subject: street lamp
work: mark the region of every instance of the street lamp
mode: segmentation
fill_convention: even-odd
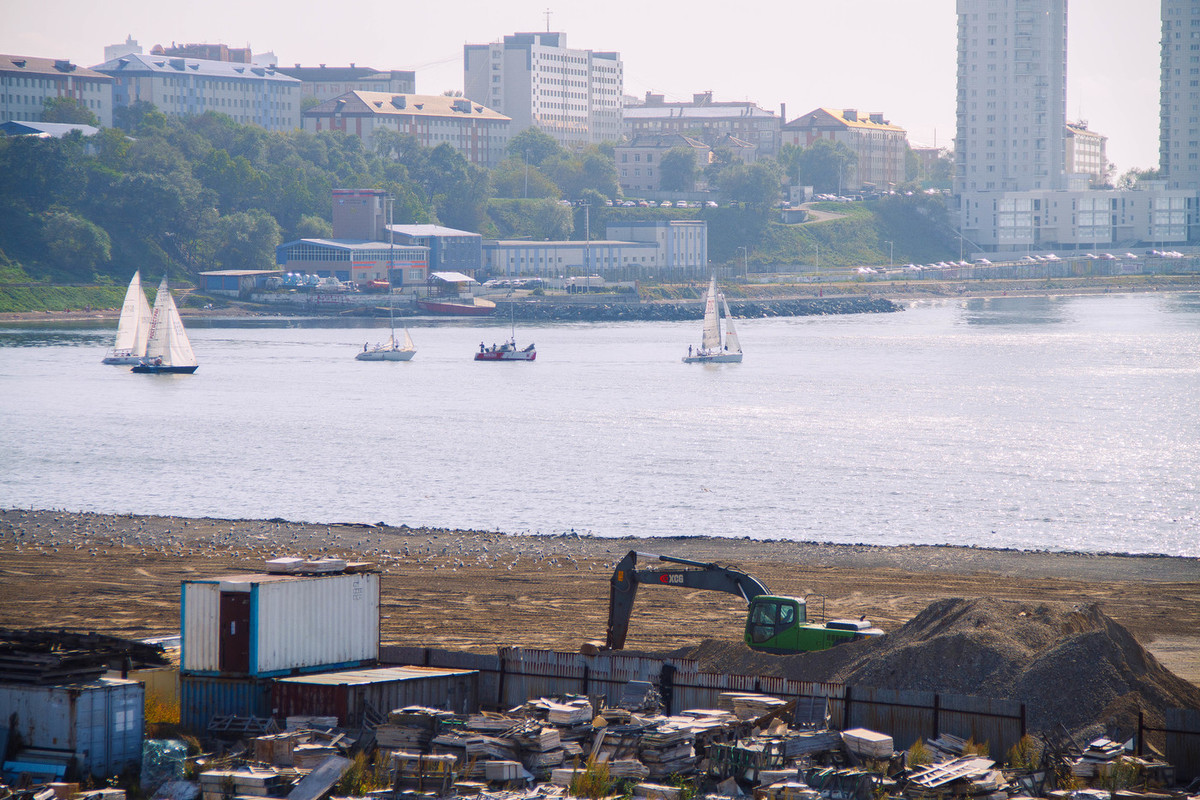
[[[894,267],[894,242],[885,240],[885,243],[889,245],[889,269]]]

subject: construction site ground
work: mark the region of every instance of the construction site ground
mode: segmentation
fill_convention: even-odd
[[[87,630],[138,638],[179,634],[182,580],[260,570],[266,559],[289,555],[336,556],[375,563],[382,573],[382,642],[486,652],[508,645],[574,651],[586,640],[604,639],[612,565],[631,549],[737,566],[759,578],[776,594],[823,595],[827,617],[867,617],[885,630],[895,630],[936,600],[953,597],[1097,604],[1179,677],[1200,685],[1200,559],[1030,552],[937,546],[886,547],[740,539],[604,539],[573,536],[522,536],[497,533],[252,520],[195,519],[8,509],[0,512],[0,627]],[[736,597],[710,592],[646,586],[639,592],[626,647],[642,651],[672,651],[708,640],[741,641],[746,605]]]

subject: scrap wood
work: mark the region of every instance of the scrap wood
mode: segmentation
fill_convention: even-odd
[[[932,789],[942,786],[957,780],[973,780],[985,777],[995,764],[992,760],[979,757],[965,757],[957,760],[921,768],[909,774],[908,778],[910,782],[922,787]]]

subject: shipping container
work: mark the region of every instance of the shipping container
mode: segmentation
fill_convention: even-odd
[[[357,726],[363,723],[363,715],[369,710],[382,715],[393,709],[414,705],[446,709],[462,715],[478,711],[478,671],[428,667],[406,666],[314,674],[276,679],[272,691],[272,705],[277,716],[337,716],[340,725]]]
[[[0,683],[0,722],[7,726],[12,721],[12,735],[18,736],[24,748],[66,751],[74,755],[79,775],[110,776],[140,764],[144,731],[144,690],[142,684],[129,680],[102,678],[94,682],[57,686],[38,686]]]
[[[246,677],[235,678],[210,676],[180,675],[180,722],[185,729],[201,733],[206,731],[213,716],[266,717],[272,716],[270,679]]]
[[[379,648],[379,574],[367,572],[309,576],[262,573],[185,581],[182,586],[182,670],[185,674],[271,676],[375,664]]]

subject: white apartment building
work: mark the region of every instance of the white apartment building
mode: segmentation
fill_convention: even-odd
[[[1086,121],[1068,122],[1066,129],[1064,156],[1065,160],[1065,170],[1068,176],[1085,176],[1091,185],[1098,186],[1104,182],[1108,165],[1106,151],[1107,137],[1094,131],[1089,130]]]
[[[565,34],[560,32],[529,32],[505,36],[502,42],[464,46],[464,95],[475,102],[512,118],[512,135],[532,126],[553,137],[562,146],[570,148],[620,139],[622,131],[623,66],[618,53],[567,48]]]
[[[376,132],[383,130],[414,136],[422,146],[431,148],[447,143],[474,164],[491,167],[504,158],[509,138],[510,120],[505,116],[465,98],[436,95],[395,94],[384,92],[353,91],[317,105],[302,112],[304,130],[314,133],[331,130],[341,130],[360,138],[368,148],[374,148]]]
[[[151,103],[168,116],[196,115],[209,111],[224,113],[240,124],[255,124],[272,131],[290,131],[300,128],[301,82],[272,68],[237,62],[218,61],[149,54],[128,54],[95,67],[96,71],[113,77],[113,103],[118,108],[142,101]]]
[[[1161,0],[1162,39],[1161,44],[1160,115],[1160,169],[1170,188],[1200,189],[1200,0]]]
[[[47,99],[63,97],[73,98],[93,113],[104,127],[112,126],[113,90],[113,79],[99,72],[78,66],[65,59],[54,59],[12,55],[0,55],[0,123],[12,121],[40,122],[43,118],[44,104]]]
[[[1160,246],[1185,243],[1188,238],[1188,202],[1195,194],[1188,190],[1165,188],[1161,182],[1148,182],[1145,188],[1125,191],[1107,190],[1000,192],[967,193],[961,196],[964,229],[974,234],[970,241],[986,252],[1011,253],[1046,250],[1088,250],[1130,246],[1134,242],[1152,243]]]
[[[1007,192],[1064,188],[1064,141],[1065,133],[1067,0],[956,0],[958,13],[956,163],[955,194],[986,191]]]
[[[302,81],[302,98],[313,98],[319,101],[331,99],[352,91],[386,92],[400,94],[412,94],[416,92],[414,71],[404,70],[382,70],[366,67],[358,67],[352,62],[349,67],[302,67],[299,63],[292,67],[277,67],[278,71]]]

